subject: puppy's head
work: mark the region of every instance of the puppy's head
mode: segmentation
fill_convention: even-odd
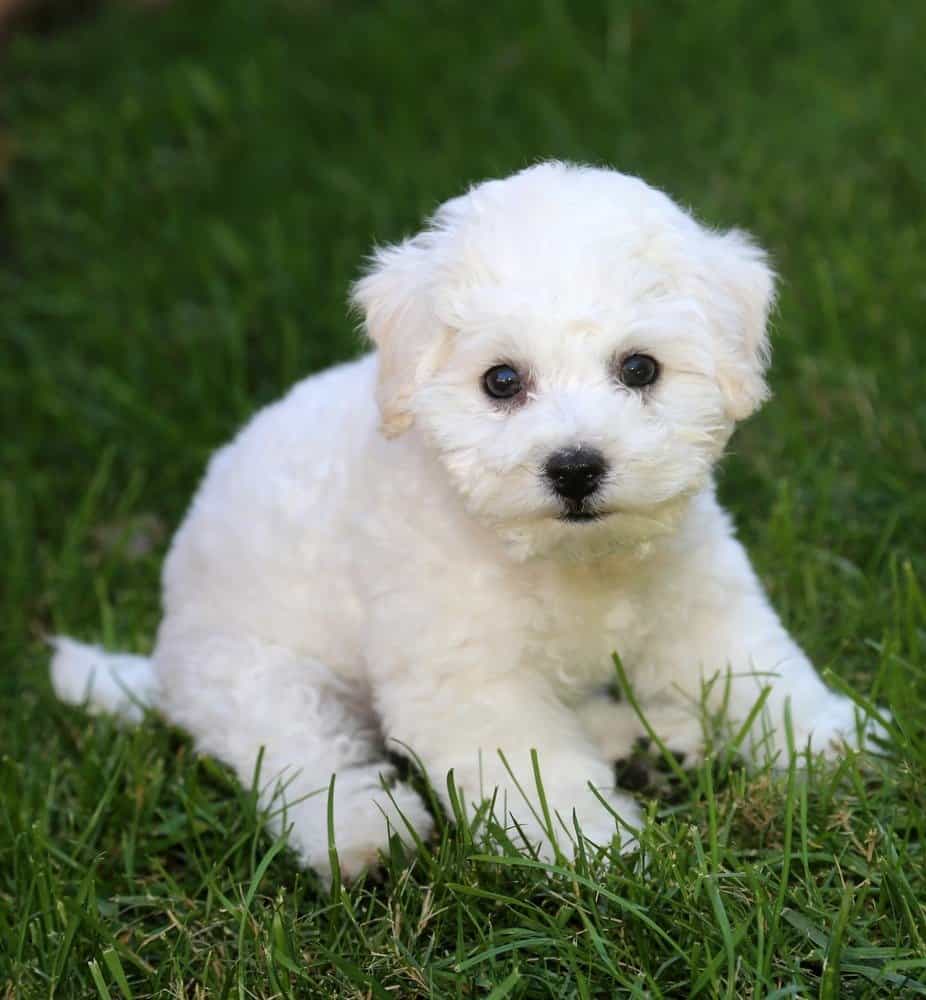
[[[591,551],[608,542],[639,542],[671,525],[688,498],[703,488],[737,421],[751,414],[766,397],[767,318],[773,295],[773,276],[762,252],[742,232],[709,232],[663,194],[639,180],[608,170],[545,162],[502,181],[490,181],[443,205],[423,232],[401,244],[377,251],[369,273],[356,284],[353,295],[379,354],[378,396],[384,433],[397,436],[415,425],[438,454],[473,515],[499,529],[526,553],[559,547]]]

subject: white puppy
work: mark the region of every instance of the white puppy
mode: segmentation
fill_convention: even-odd
[[[546,857],[553,852],[538,802],[530,755],[534,747],[560,845],[570,849],[573,813],[588,840],[604,845],[642,820],[634,800],[614,788],[613,760],[627,754],[645,729],[628,705],[603,696],[618,651],[650,724],[669,746],[696,753],[702,742],[701,695],[710,677],[708,709],[723,707],[734,732],[769,688],[744,749],[786,753],[785,706],[789,704],[796,746],[828,752],[867,739],[851,701],[828,690],[779,622],[713,493],[712,470],[736,425],[766,399],[767,324],[774,279],[762,252],[742,232],[709,232],[664,195],[637,179],[608,170],[546,162],[446,202],[419,236],[379,251],[353,294],[377,353],[307,379],[258,415],[215,457],[165,562],[163,618],[152,659],[113,656],[62,638],[52,668],[60,696],[128,714],[149,703],[250,782],[261,750],[267,802],[282,782],[291,842],[308,866],[328,872],[327,792],[334,773],[334,827],[342,872],[349,877],[374,861],[392,831],[428,837],[433,819],[409,784],[381,782],[394,775],[385,748],[406,746],[422,761],[438,793],[446,795],[448,771],[469,806],[491,795]]]

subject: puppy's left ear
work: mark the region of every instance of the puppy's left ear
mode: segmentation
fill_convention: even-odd
[[[768,319],[775,300],[775,276],[764,251],[744,232],[733,230],[722,234],[710,234],[704,260],[707,270],[704,278],[711,321],[715,324],[719,339],[717,366],[718,381],[725,396],[728,414],[734,420],[743,420],[757,410],[770,394],[764,376],[769,364]]]
[[[437,370],[445,341],[431,303],[435,250],[432,233],[425,232],[400,244],[376,249],[367,274],[354,284],[351,291],[351,301],[363,314],[366,333],[377,349],[378,374],[376,396],[382,419],[381,428],[386,437],[395,437],[407,430],[413,422],[412,399],[415,389]]]

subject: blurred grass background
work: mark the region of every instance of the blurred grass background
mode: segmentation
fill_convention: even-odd
[[[922,837],[924,822],[924,542],[926,538],[926,231],[925,6],[790,2],[512,3],[205,0],[153,8],[103,3],[48,12],[0,49],[0,490],[3,637],[0,641],[0,980],[10,996],[124,994],[116,967],[134,995],[211,995],[510,996],[715,995],[903,995],[926,966]],[[891,774],[874,788],[851,769],[800,793],[738,776],[720,803],[708,768],[681,807],[664,808],[660,833],[676,854],[642,879],[620,869],[607,884],[644,907],[682,952],[587,888],[565,903],[544,878],[520,867],[489,875],[449,831],[440,847],[443,869],[419,865],[385,890],[367,885],[327,905],[281,853],[267,857],[252,801],[212,764],[193,761],[183,738],[154,724],[130,734],[53,704],[42,636],[58,630],[146,650],[156,627],[158,563],[209,454],[254,410],[299,377],[362,349],[344,299],[370,244],[407,235],[446,196],[546,156],[611,164],[661,186],[711,224],[749,228],[771,252],[782,277],[772,377],[776,400],[737,433],[720,485],[778,608],[817,663],[893,706],[906,736]],[[783,816],[802,801],[806,838],[800,873],[782,855]],[[730,875],[712,896],[689,832],[701,829]],[[738,823],[761,805],[766,827]]]

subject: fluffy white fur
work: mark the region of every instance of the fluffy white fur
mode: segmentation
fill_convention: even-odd
[[[335,773],[334,824],[342,871],[349,877],[377,858],[390,830],[428,837],[433,820],[410,785],[380,781],[394,774],[384,752],[393,740],[416,753],[440,794],[450,770],[470,805],[498,791],[497,802],[546,856],[553,851],[536,807],[530,752],[537,749],[549,805],[571,831],[573,812],[589,841],[634,843],[610,810],[634,828],[642,821],[637,804],[615,788],[612,765],[644,731],[632,711],[600,693],[613,676],[612,651],[618,651],[649,720],[669,745],[693,752],[703,743],[700,704],[704,681],[715,676],[709,708],[724,702],[731,729],[741,726],[766,686],[771,691],[745,750],[786,753],[784,714],[788,703],[797,745],[831,754],[870,735],[848,699],[829,691],[779,622],[713,493],[712,471],[735,426],[766,398],[767,326],[774,280],[763,253],[744,233],[713,233],[643,181],[609,171],[547,162],[443,204],[425,231],[401,244],[379,250],[353,293],[377,352],[308,379],[258,415],[213,460],[164,566],[164,616],[150,665],[59,640],[52,673],[60,696],[131,715],[146,701],[250,782],[261,747],[268,802],[278,781],[284,786],[291,843],[308,866],[328,872],[327,791]],[[568,523],[541,470],[553,451],[583,445],[597,448],[609,462],[595,521]],[[530,387],[520,405],[499,405],[481,387],[484,371],[503,362],[518,367]],[[646,390],[627,389],[615,378],[616,361],[632,351],[653,355],[662,369]]]

